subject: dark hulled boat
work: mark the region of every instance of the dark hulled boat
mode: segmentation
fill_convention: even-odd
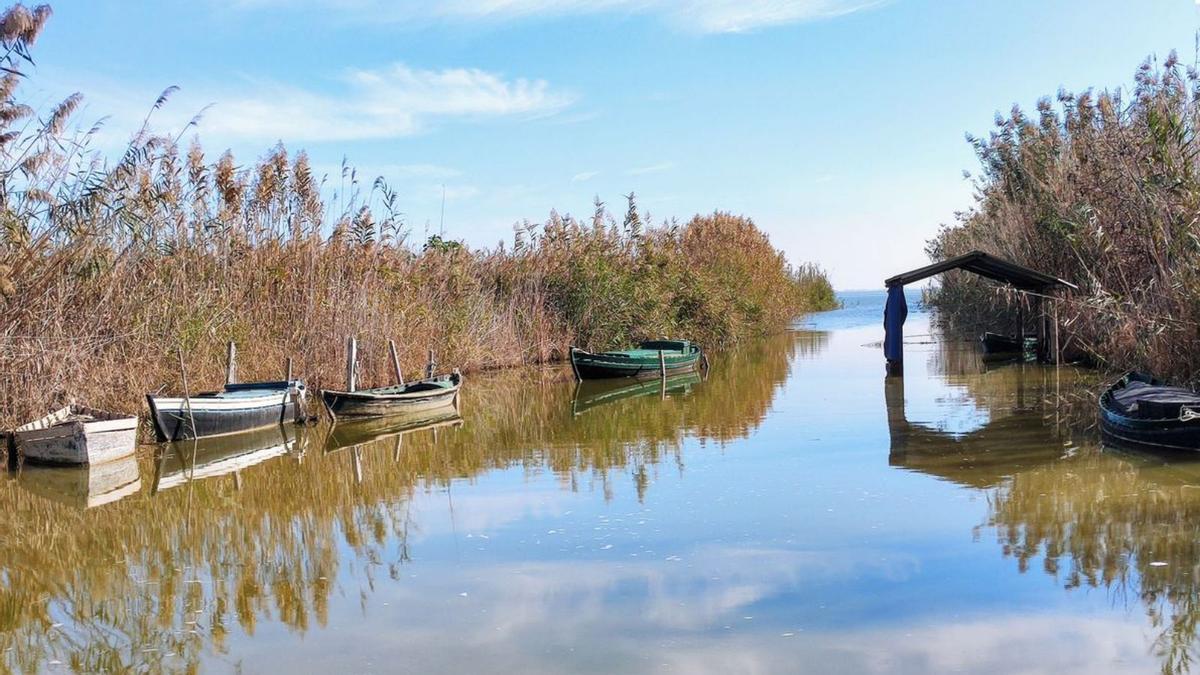
[[[579,379],[598,379],[602,378],[659,376],[664,365],[668,375],[694,370],[700,363],[703,354],[699,346],[686,340],[653,340],[640,343],[637,349],[596,353],[589,352],[571,347],[570,357],[573,368]]]
[[[345,417],[365,418],[417,413],[453,405],[462,385],[462,374],[454,373],[386,387],[360,390],[352,392],[324,390],[320,393],[327,409],[334,419]]]
[[[984,361],[988,362],[1019,359],[1024,357],[1027,352],[1036,349],[1037,341],[1035,337],[1020,337],[1005,335],[989,332],[985,332],[980,339]]]
[[[1135,445],[1182,450],[1200,450],[1200,393],[1186,388],[1167,386],[1144,373],[1130,372],[1105,390],[1099,400],[1102,428],[1105,435],[1114,440]]]
[[[295,421],[302,418],[306,391],[302,380],[227,384],[222,391],[204,393],[188,397],[164,397],[148,393],[147,398],[157,440],[163,442],[229,434]]]

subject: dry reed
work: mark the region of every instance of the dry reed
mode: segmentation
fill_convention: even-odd
[[[441,361],[467,370],[555,360],[572,344],[601,349],[656,335],[690,336],[713,348],[777,329],[800,312],[832,306],[832,290],[819,268],[792,268],[748,218],[721,213],[650,227],[630,193],[624,221],[618,223],[599,200],[586,223],[554,212],[544,224],[520,223],[511,246],[479,251],[439,237],[412,243],[394,192],[380,179],[364,187],[354,171],[344,166],[335,199],[323,199],[332,187],[314,175],[306,155],[276,146],[252,166],[242,168],[228,151],[212,162],[196,142],[183,151],[178,138],[156,135],[144,124],[118,160],[110,164],[89,146],[96,128],[70,131],[77,95],[40,117],[16,98],[31,46],[49,14],[47,7],[32,10],[16,5],[0,15],[0,64],[9,69],[0,80],[0,384],[0,428],[27,420],[70,398],[135,411],[144,392],[179,385],[170,355],[178,345],[187,353],[190,380],[211,385],[220,382],[225,341],[238,342],[242,379],[279,377],[289,355],[311,386],[338,382],[342,368],[342,343],[348,333],[360,336],[364,385],[380,383],[390,371],[385,340],[397,338],[405,372],[417,373],[428,348],[437,349]],[[173,87],[156,100],[150,114],[167,103]]]
[[[1072,281],[1080,286],[1059,308],[1068,349],[1114,368],[1144,368],[1185,381],[1200,380],[1200,352],[1195,345],[1200,329],[1200,178],[1198,127],[1200,120],[1200,75],[1194,67],[1184,67],[1173,52],[1163,63],[1148,59],[1138,70],[1132,90],[1057,94],[1057,104],[1047,97],[1039,101],[1034,116],[1015,107],[1008,116],[998,116],[995,130],[986,138],[971,138],[981,163],[974,206],[928,244],[932,259],[941,259],[979,248]],[[950,322],[978,327],[1019,300],[967,275],[951,274],[930,294],[929,300]]]

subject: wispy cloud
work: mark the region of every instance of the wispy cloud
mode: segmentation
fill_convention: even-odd
[[[744,32],[771,26],[827,19],[883,5],[892,0],[445,0],[441,2],[422,0],[245,0],[233,0],[233,6],[244,8],[323,8],[337,12],[340,19],[352,16],[397,22],[409,22],[425,20],[504,20],[589,14],[614,13],[654,15],[681,29],[702,33],[729,33]]]
[[[458,68],[436,70],[416,69],[401,63],[378,69],[351,69],[321,86],[298,86],[272,81],[250,80],[217,88],[202,84],[185,85],[165,109],[156,114],[156,126],[181,129],[195,112],[208,106],[199,125],[200,135],[228,142],[242,141],[269,142],[280,139],[288,143],[385,139],[415,135],[438,121],[457,119],[531,118],[555,113],[569,106],[575,98],[540,79],[510,78],[485,70]],[[79,73],[63,87],[83,92],[92,109],[113,116],[113,124],[135,129],[157,92],[136,92],[126,85],[105,86]],[[401,173],[432,175],[441,169],[428,166],[410,166]]]
[[[597,171],[586,171],[575,174],[571,179],[572,182],[582,182],[587,181],[597,176],[600,173]]]
[[[675,163],[671,161],[665,161],[650,165],[631,168],[626,173],[632,176],[656,173],[669,170],[675,166]]]

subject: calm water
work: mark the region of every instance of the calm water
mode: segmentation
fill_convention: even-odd
[[[812,317],[789,333],[714,357],[711,377],[673,379],[667,388],[576,387],[563,370],[527,370],[469,379],[460,418],[430,419],[431,428],[269,431],[245,440],[146,452],[136,461],[84,472],[25,468],[0,484],[0,646],[8,669],[33,671],[196,668],[209,672],[879,672],[1185,672],[1191,664],[1200,609],[1200,461],[1134,455],[1099,447],[1085,428],[1091,420],[1055,405],[1057,395],[1096,386],[1092,374],[1019,365],[984,370],[969,343],[933,340],[924,314],[909,316],[906,378],[885,381],[880,353],[882,294],[846,294],[846,309]]]

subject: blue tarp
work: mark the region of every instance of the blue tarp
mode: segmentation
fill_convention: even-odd
[[[885,338],[884,343],[885,358],[889,361],[903,361],[903,326],[908,314],[908,310],[903,286],[898,284],[888,288],[888,295],[884,313]]]

